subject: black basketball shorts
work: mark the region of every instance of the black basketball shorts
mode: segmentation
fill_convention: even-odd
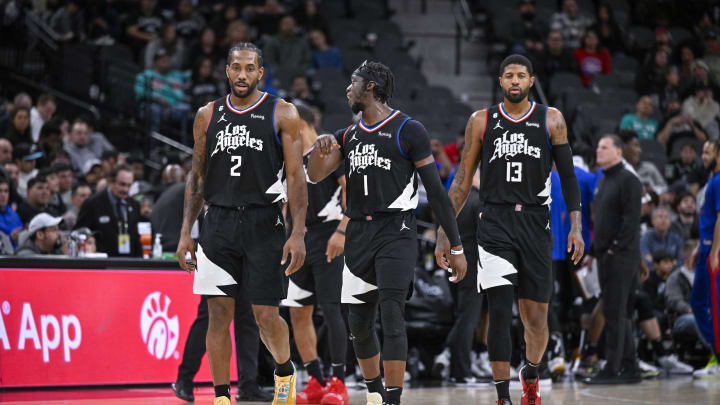
[[[479,259],[477,277],[477,287],[479,292],[491,288],[506,285],[512,285],[518,287],[518,297],[546,303],[550,302],[553,287],[552,266],[552,250],[553,246],[549,208],[542,206],[527,207],[519,206],[486,204],[480,211],[477,235],[479,248]]]
[[[378,302],[380,289],[408,290],[414,277],[414,270],[417,260],[417,233],[415,217],[411,210],[374,217],[368,220],[360,219],[350,221],[347,227],[345,249],[345,267],[343,271],[342,303],[357,304]]]
[[[291,307],[310,306],[315,304],[334,303],[340,303],[344,257],[340,255],[328,263],[326,254],[327,242],[334,233],[340,221],[331,221],[318,224],[308,228],[305,236],[306,254],[305,262],[301,268],[290,276],[287,298],[281,301],[281,305]]]
[[[281,267],[282,252],[286,238],[282,213],[279,204],[263,207],[230,208],[217,206],[210,206],[204,218],[197,249],[197,271],[195,275],[193,289],[194,293],[203,295],[236,297],[241,286],[245,288],[252,304],[277,306],[284,297],[286,292],[284,271]]]

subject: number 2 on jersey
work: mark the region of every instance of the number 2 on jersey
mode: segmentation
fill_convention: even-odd
[[[231,161],[234,162],[238,162],[233,166],[231,167],[230,171],[230,175],[238,177],[242,175],[241,174],[238,169],[240,168],[241,164],[242,156],[231,156]]]
[[[509,182],[522,182],[522,162],[507,162],[506,181]]]

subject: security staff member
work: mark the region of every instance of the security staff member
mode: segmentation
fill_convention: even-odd
[[[598,185],[593,206],[595,230],[593,244],[591,250],[598,261],[599,279],[602,291],[603,313],[605,317],[606,347],[607,365],[595,376],[584,381],[589,384],[608,384],[640,382],[633,342],[631,317],[633,305],[633,294],[637,285],[637,273],[640,263],[639,229],[640,224],[642,187],[637,177],[623,167],[622,160],[622,141],[616,135],[608,135],[601,139],[597,148],[597,164],[602,167],[604,174]]]

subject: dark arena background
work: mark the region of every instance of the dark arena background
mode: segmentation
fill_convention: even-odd
[[[551,302],[550,339],[540,367],[540,392],[545,404],[644,405],[720,404],[720,381],[717,289],[706,315],[714,321],[714,343],[699,332],[690,303],[698,251],[703,246],[697,229],[711,168],[708,148],[719,147],[720,125],[720,1],[607,0],[0,0],[0,404],[181,404],[177,384],[183,382],[198,403],[212,403],[214,395],[207,355],[193,377],[180,377],[189,334],[198,314],[199,295],[193,295],[193,276],[180,270],[177,256],[186,183],[192,167],[194,115],[199,108],[230,93],[225,67],[229,48],[250,41],[263,51],[264,73],[257,89],[313,111],[316,134],[331,134],[361,119],[351,111],[346,94],[353,71],[365,61],[380,61],[393,71],[395,88],[388,105],[421,122],[430,134],[432,153],[443,184],[449,191],[464,147],[466,123],[473,113],[504,101],[498,77],[500,63],[507,55],[522,54],[533,63],[535,81],[529,99],[557,108],[563,114],[583,199],[583,224],[586,249],[592,245],[593,220],[603,222],[603,212],[592,212],[592,198],[602,172],[595,159],[601,137],[614,133],[622,139],[624,163],[634,171],[643,185],[640,252],[648,277],[638,281],[632,321],[640,382],[620,379],[604,386],[583,383],[604,367],[605,345],[597,271],[590,259],[571,267],[565,254],[569,223],[557,172],[553,176],[551,204],[555,293]],[[412,295],[404,306],[409,345],[403,399],[407,405],[494,404],[497,399],[487,352],[487,307],[464,325],[472,336],[467,375],[456,373],[454,344],[447,338],[465,308],[459,300],[458,288],[435,262],[436,220],[421,184],[417,209],[418,249]],[[521,385],[517,373],[525,359],[523,325],[513,307],[510,396],[520,405]],[[349,340],[345,376],[350,404],[366,404],[366,387]],[[272,395],[274,360],[261,343],[253,388]],[[313,314],[319,359],[327,376],[331,369],[328,327],[318,306]],[[291,358],[298,367],[298,393],[310,379],[291,335]],[[104,208],[91,204],[101,196],[112,197],[116,186],[123,189],[128,201]],[[236,403],[238,373],[235,346],[231,362],[232,402]],[[718,271],[711,272],[709,285],[716,286]],[[291,325],[287,306],[279,312]],[[478,263],[468,263],[468,272],[477,272]],[[118,170],[130,179],[124,185]]]

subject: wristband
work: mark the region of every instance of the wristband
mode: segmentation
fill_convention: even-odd
[[[344,236],[346,235],[345,231],[339,230],[341,229],[336,229],[335,232],[340,234]]]
[[[464,253],[464,249],[456,250],[451,249],[450,251],[451,255],[460,255]]]

